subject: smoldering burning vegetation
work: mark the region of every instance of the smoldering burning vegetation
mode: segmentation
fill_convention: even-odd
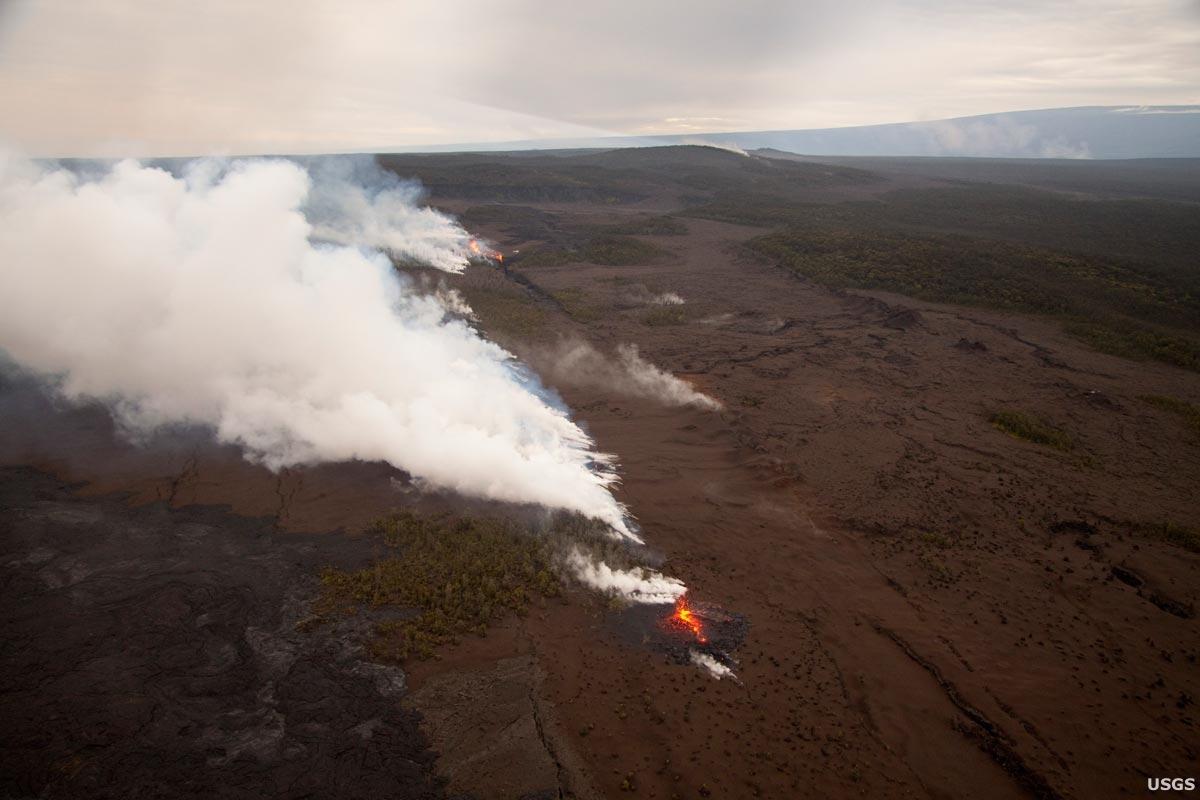
[[[567,340],[531,355],[532,360],[540,366],[548,378],[563,384],[606,389],[623,395],[653,400],[667,406],[690,406],[709,411],[719,411],[724,407],[715,399],[697,390],[687,382],[658,367],[641,356],[636,344],[618,344],[612,356],[606,355],[588,343],[578,340]]]
[[[651,306],[677,306],[684,305],[686,301],[682,296],[673,291],[655,292],[642,283],[636,283],[623,287],[617,294],[616,303],[618,307],[624,309]]]
[[[0,348],[68,400],[103,400],[127,434],[135,438],[171,424],[201,425],[270,468],[354,459],[387,461],[426,486],[501,501],[536,504],[600,520],[618,536],[639,540],[625,510],[609,491],[617,478],[610,458],[595,451],[593,442],[510,353],[484,338],[463,318],[471,311],[455,293],[424,290],[396,271],[389,255],[451,273],[469,264],[471,236],[451,218],[419,204],[421,191],[362,162],[309,168],[292,160],[198,161],[175,174],[128,160],[86,175],[0,154]],[[574,566],[587,583],[637,598],[663,595],[663,577],[652,573],[644,586],[584,560]]]

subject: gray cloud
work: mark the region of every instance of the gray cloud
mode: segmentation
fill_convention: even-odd
[[[488,32],[480,31],[481,57],[499,69],[478,70],[468,61],[455,73],[456,85],[467,98],[512,109],[622,131],[678,120],[721,121],[727,107],[743,105],[774,88],[759,79],[776,64],[795,60],[808,61],[850,33],[859,3],[812,2],[798,3],[787,0],[746,0],[737,4],[707,0],[663,0],[653,3],[621,1],[598,4],[547,3],[543,0],[521,0],[516,10],[487,21]]]
[[[238,2],[16,0],[0,7],[0,137],[34,152],[50,154],[164,154],[375,149],[421,144],[621,133],[632,134],[819,127],[939,118],[1014,109],[1085,105],[1157,105],[1200,102],[1200,6],[1191,0],[1055,0],[996,3],[913,0],[898,3],[677,0],[567,4],[537,0],[483,0]]]

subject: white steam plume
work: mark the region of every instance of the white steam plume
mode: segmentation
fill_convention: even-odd
[[[722,410],[723,406],[715,399],[698,391],[685,381],[661,369],[640,356],[637,346],[632,344],[617,345],[615,358],[607,357],[588,343],[581,341],[565,341],[548,351],[535,353],[532,357],[552,379],[565,384],[594,387],[615,391],[624,395],[655,400],[667,406],[689,406],[712,411]]]
[[[584,584],[603,592],[616,594],[633,602],[652,604],[672,604],[687,591],[682,581],[647,568],[615,569],[605,563],[593,560],[574,547],[567,555],[567,564]]]
[[[675,292],[669,291],[658,293],[653,292],[646,286],[640,283],[636,283],[626,287],[618,294],[617,301],[618,308],[635,308],[645,306],[673,306],[684,305],[686,301],[682,296]]]
[[[136,434],[172,423],[202,424],[272,469],[317,461],[385,460],[428,485],[479,497],[572,510],[607,523],[614,531],[636,539],[610,489],[617,477],[585,433],[546,399],[509,353],[483,338],[435,297],[416,292],[376,247],[453,272],[466,265],[468,236],[452,219],[416,205],[416,189],[396,182],[365,189],[346,175],[312,177],[295,161],[269,160],[193,164],[180,177],[127,160],[89,178],[0,153],[0,346],[20,364],[52,379],[67,398],[100,398],[111,404],[121,424]]]
[[[311,237],[351,246],[379,249],[411,261],[453,273],[461,272],[467,266],[472,238],[465,230],[434,209],[420,205],[424,191],[418,183],[402,181],[392,173],[385,173],[367,159],[322,159],[309,162],[306,167],[311,176],[311,188],[303,211],[313,227]]]
[[[719,680],[728,677],[732,678],[736,681],[736,676],[732,669],[721,662],[711,655],[697,650],[693,649],[688,652],[692,663],[708,671],[711,676]]]
[[[672,306],[677,305],[683,305],[685,302],[684,298],[678,294],[673,292],[666,292],[650,297],[649,304],[654,305]]]
[[[685,145],[708,147],[734,153],[748,158],[746,150],[732,141],[712,139],[704,136],[685,136],[680,140],[680,144]]]

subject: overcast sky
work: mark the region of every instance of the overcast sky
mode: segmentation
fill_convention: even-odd
[[[143,155],[331,151],[582,135],[808,128],[933,119],[997,111],[1087,105],[1200,104],[1200,0],[988,0],[909,0],[884,4],[851,0],[608,0],[600,3],[539,0],[255,0],[0,0],[0,139],[37,155]]]

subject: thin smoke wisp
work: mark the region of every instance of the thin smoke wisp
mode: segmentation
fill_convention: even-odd
[[[549,378],[562,384],[600,388],[628,396],[653,400],[667,406],[689,406],[709,411],[720,411],[724,406],[714,398],[699,391],[684,380],[664,370],[642,357],[636,344],[618,344],[612,357],[607,356],[588,343],[577,340],[568,340],[531,356]]]

